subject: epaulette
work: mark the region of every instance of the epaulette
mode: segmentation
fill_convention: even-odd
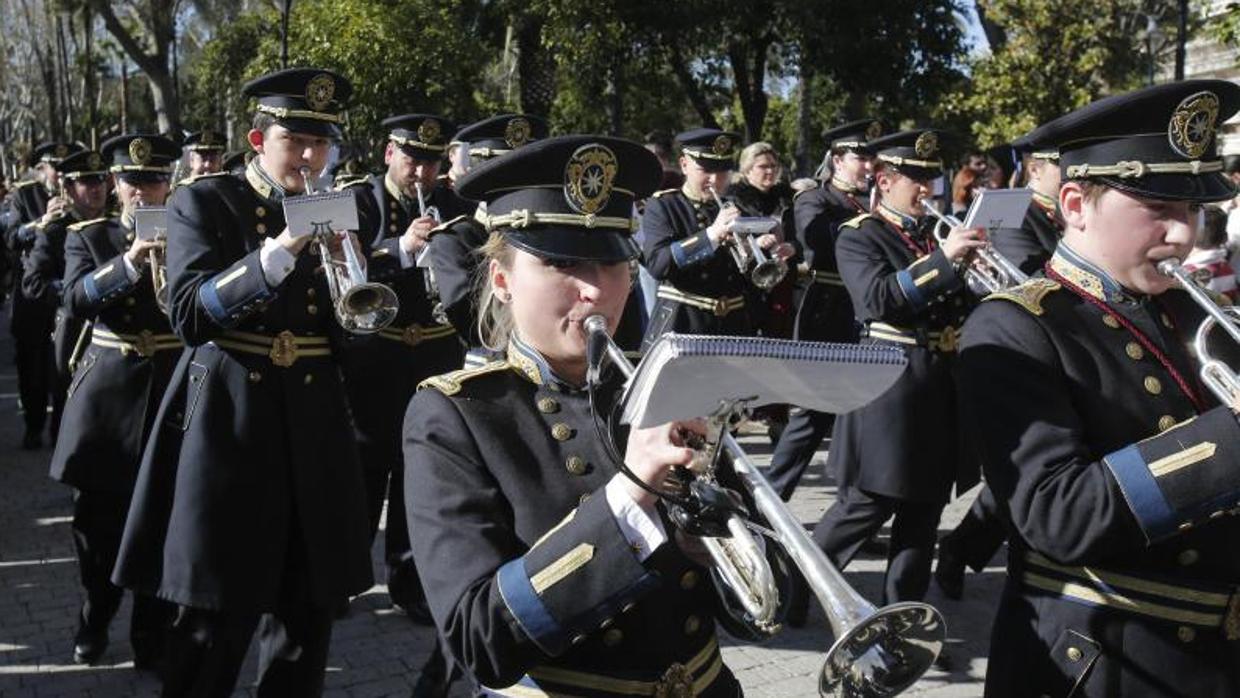
[[[670,188],[668,189],[661,190],[654,192],[653,197],[658,198],[681,190],[678,188]]]
[[[71,232],[78,232],[94,224],[107,221],[108,217],[99,217],[69,225],[67,230]]]
[[[349,187],[368,183],[368,176],[364,175],[353,175],[343,177],[335,182],[334,185],[335,190],[339,191]]]
[[[428,378],[420,382],[417,389],[432,388],[437,390],[446,396],[452,396],[459,392],[466,381],[485,375],[502,371],[508,370],[512,367],[507,360],[497,360],[472,368],[465,368]]]
[[[864,220],[872,217],[872,214],[868,213],[862,213],[840,224],[840,228],[858,228]]]
[[[37,180],[25,180],[14,183],[11,190],[14,190],[24,188],[37,183]]]
[[[226,171],[219,172],[207,173],[192,176],[179,180],[175,185],[179,187],[189,185],[197,181],[209,178],[229,175],[230,173]]]
[[[1038,316],[1043,314],[1042,300],[1048,294],[1061,288],[1059,283],[1050,279],[1042,278],[1033,278],[1023,283],[1008,289],[991,293],[982,300],[987,301],[997,299],[1007,300],[1017,304],[1033,315]]]
[[[430,232],[431,233],[440,232],[448,229],[459,222],[469,219],[467,215],[459,215],[434,227]]]

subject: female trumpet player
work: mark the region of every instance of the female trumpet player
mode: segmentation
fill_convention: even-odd
[[[63,304],[71,318],[93,322],[93,332],[73,374],[59,438],[51,462],[51,476],[75,489],[73,532],[86,599],[81,612],[74,647],[74,661],[92,663],[102,655],[108,641],[108,627],[121,602],[123,590],[110,582],[146,436],[153,429],[155,413],[182,347],[157,304],[147,262],[150,251],[158,242],[135,239],[133,216],[138,205],[162,205],[169,190],[172,164],[180,155],[177,144],[161,136],[126,134],[109,139],[101,148],[121,209],[120,215],[71,224],[64,246]],[[150,594],[136,593],[130,635],[136,669],[154,669],[162,649],[170,607]]]
[[[655,695],[738,696],[739,685],[720,659],[712,617],[715,602],[706,570],[688,559],[656,507],[655,497],[621,474],[595,425],[585,384],[587,364],[583,320],[600,313],[614,333],[624,311],[638,249],[630,235],[632,202],[651,193],[662,174],[656,158],[637,143],[608,137],[569,136],[539,141],[472,170],[458,183],[463,197],[486,200],[486,225],[494,232],[486,246],[486,279],[480,302],[484,338],[507,359],[429,379],[410,403],[404,427],[405,483],[410,538],[434,620],[452,657],[494,696],[586,695],[590,696]],[[673,467],[692,460],[681,434],[704,429],[700,423],[674,423],[630,432],[623,460],[638,479],[657,488]],[[618,396],[619,375],[609,375],[596,392],[598,409],[605,414]]]

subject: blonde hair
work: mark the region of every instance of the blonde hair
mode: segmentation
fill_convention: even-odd
[[[492,232],[485,244],[478,249],[477,254],[482,257],[483,266],[478,278],[476,295],[478,299],[478,335],[484,347],[493,351],[506,351],[509,336],[515,327],[510,306],[497,300],[490,270],[490,262],[495,261],[504,269],[511,269],[516,250],[497,232]]]
[[[742,175],[747,174],[758,158],[764,155],[770,155],[782,169],[782,164],[775,149],[770,143],[759,141],[746,146],[741,152],[739,159],[739,171]]]

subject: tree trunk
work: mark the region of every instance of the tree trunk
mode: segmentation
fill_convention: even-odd
[[[623,132],[623,62],[617,56],[610,67],[607,77],[607,98],[605,103],[609,126],[608,133],[613,136],[620,136]]]
[[[554,56],[541,45],[541,29],[544,22],[539,18],[527,18],[518,28],[517,38],[518,54],[517,66],[520,91],[520,107],[523,112],[545,116],[549,114],[556,92],[555,77],[556,66]]]
[[[802,55],[798,88],[797,140],[795,154],[795,163],[794,172],[795,176],[807,176],[815,165],[812,161],[814,154],[811,149],[813,139],[812,128],[812,89],[813,69],[810,62],[804,59]]]
[[[698,115],[703,127],[719,128],[718,122],[714,116],[700,87],[694,78],[678,45],[673,38],[669,46],[669,62],[674,74]]]
[[[90,0],[92,6],[99,14],[109,32],[148,78],[158,125],[158,130],[163,133],[180,133],[181,127],[179,101],[176,94],[175,83],[169,67],[169,47],[175,39],[175,26],[174,3],[167,0],[153,0],[148,6],[148,12],[139,16],[155,48],[154,54],[148,53],[118,18],[107,0]]]
[[[764,89],[766,55],[770,42],[770,37],[761,37],[748,44],[737,42],[729,46],[728,55],[745,123],[746,140],[751,143],[761,139],[766,115],[769,105],[768,99]]]

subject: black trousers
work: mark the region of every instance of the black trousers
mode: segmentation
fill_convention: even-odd
[[[407,609],[421,600],[424,596],[411,550],[404,497],[404,461],[397,461],[388,469],[368,466],[364,473],[367,496],[368,512],[372,542],[377,532],[385,498],[388,504],[387,526],[384,532],[384,557],[387,565],[389,595],[393,602]],[[368,459],[363,461],[372,465],[376,460]]]
[[[803,409],[794,409],[773,452],[770,466],[765,473],[773,488],[785,502],[789,500],[823,439],[830,433],[835,420],[835,415]]]
[[[112,584],[110,578],[117,556],[130,502],[129,494],[114,492],[75,491],[72,530],[82,583],[86,596],[80,615],[79,632],[98,636],[106,632],[122,601],[123,589]],[[130,640],[136,654],[144,654],[156,651],[163,645],[166,631],[174,608],[171,604],[147,595],[135,593],[131,619]]]
[[[943,537],[940,546],[954,553],[976,572],[981,572],[998,551],[1008,537],[1008,519],[994,495],[987,485],[983,485],[969,510],[954,530]]]
[[[877,534],[886,521],[893,518],[887,568],[884,579],[882,605],[902,601],[921,601],[928,589],[939,520],[945,503],[919,502],[897,499],[850,488],[827,510],[813,531],[813,539],[839,569],[845,568],[865,542]]]
[[[18,377],[18,389],[24,412],[25,425],[28,432],[40,434],[47,422],[47,410],[54,386],[53,350],[51,336],[53,328],[53,311],[49,308],[38,307],[31,302],[14,297],[12,331],[15,341],[15,355]]]
[[[335,607],[315,603],[310,596],[303,538],[296,534],[291,536],[285,562],[280,600],[274,609],[203,609],[180,606],[169,634],[162,696],[168,697],[226,698],[232,695],[252,636],[257,628],[259,635],[259,663],[256,695],[263,698],[310,697],[322,695]]]

